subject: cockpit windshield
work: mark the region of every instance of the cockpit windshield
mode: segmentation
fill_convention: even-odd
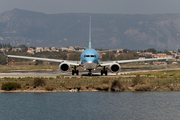
[[[96,55],[84,55],[84,59],[86,57],[95,57],[96,59]]]

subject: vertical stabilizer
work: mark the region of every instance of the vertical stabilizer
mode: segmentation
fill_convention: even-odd
[[[89,49],[91,49],[91,16],[90,16],[89,29]]]

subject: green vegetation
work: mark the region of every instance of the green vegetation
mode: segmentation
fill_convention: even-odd
[[[0,85],[3,91],[4,90],[14,90],[18,89],[25,90],[36,90],[57,91],[67,91],[72,89],[76,89],[80,91],[90,91],[94,90],[107,91],[163,91],[180,90],[180,70],[162,70],[164,71],[159,71],[139,72],[131,73],[124,75],[120,75],[112,77],[92,77],[78,76],[74,77],[58,76],[54,78],[53,77],[47,78],[41,78],[37,77],[35,78],[31,77],[19,78],[11,78],[7,77],[3,78],[0,78]]]
[[[154,48],[151,48],[147,49],[147,52],[152,52],[153,54],[157,52],[156,51]]]
[[[164,54],[165,53],[168,55],[172,55],[168,50],[164,50]]]
[[[45,90],[49,91],[53,91],[53,87],[47,86],[46,85]]]
[[[9,48],[11,51],[12,47],[10,43],[6,44],[7,43],[3,44],[2,44],[0,42],[0,48],[2,48],[2,45],[4,46],[4,48]]]
[[[122,85],[120,81],[116,80],[114,80],[113,82],[112,80],[111,91],[122,91],[122,88],[121,90],[122,86]]]
[[[132,81],[133,85],[135,86],[135,85],[143,83],[143,81],[141,77],[139,76],[141,75],[135,75],[137,76],[133,78]]]
[[[16,61],[15,66],[12,66],[10,63],[7,67],[7,65],[0,65],[0,71],[8,71],[23,70],[48,70],[46,69],[51,70],[58,70],[58,65],[48,65],[48,63],[45,63],[44,61],[44,63],[40,65],[35,65],[37,66],[33,65],[26,65],[30,62],[21,63],[25,65],[19,65],[18,61],[17,63]]]
[[[42,78],[34,78],[33,85],[36,87],[40,86],[44,86],[46,84],[44,79]]]
[[[1,87],[2,90],[6,90],[7,91],[19,89],[21,88],[21,84],[13,82],[9,82],[7,83],[3,83]]]

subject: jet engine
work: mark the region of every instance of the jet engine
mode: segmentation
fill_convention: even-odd
[[[70,70],[70,65],[66,63],[62,63],[59,65],[59,69],[61,72],[65,72]]]
[[[121,66],[119,64],[115,63],[113,64],[111,64],[109,68],[112,73],[115,72],[119,72],[121,68]]]

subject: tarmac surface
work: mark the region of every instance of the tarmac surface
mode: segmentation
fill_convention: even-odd
[[[20,77],[53,77],[60,76],[69,77],[73,77],[71,71],[63,73],[58,70],[53,71],[51,70],[39,70],[35,71],[10,71],[0,72],[0,78],[9,77],[19,78]],[[125,73],[136,72],[141,72],[139,71],[144,72],[154,70],[163,70],[176,69],[180,69],[178,68],[169,68],[163,67],[165,68],[122,68],[120,72],[121,74]],[[79,77],[84,76],[88,76],[88,71],[82,70],[81,69],[79,73]],[[96,71],[92,71],[92,77],[95,76],[101,76],[100,74],[100,70],[94,70]],[[109,70],[108,72],[108,76],[114,77],[118,75],[115,73],[111,73]],[[108,77],[104,75],[103,75],[103,77]],[[77,77],[78,77],[77,75],[73,75]],[[119,76],[119,73],[118,74]]]

